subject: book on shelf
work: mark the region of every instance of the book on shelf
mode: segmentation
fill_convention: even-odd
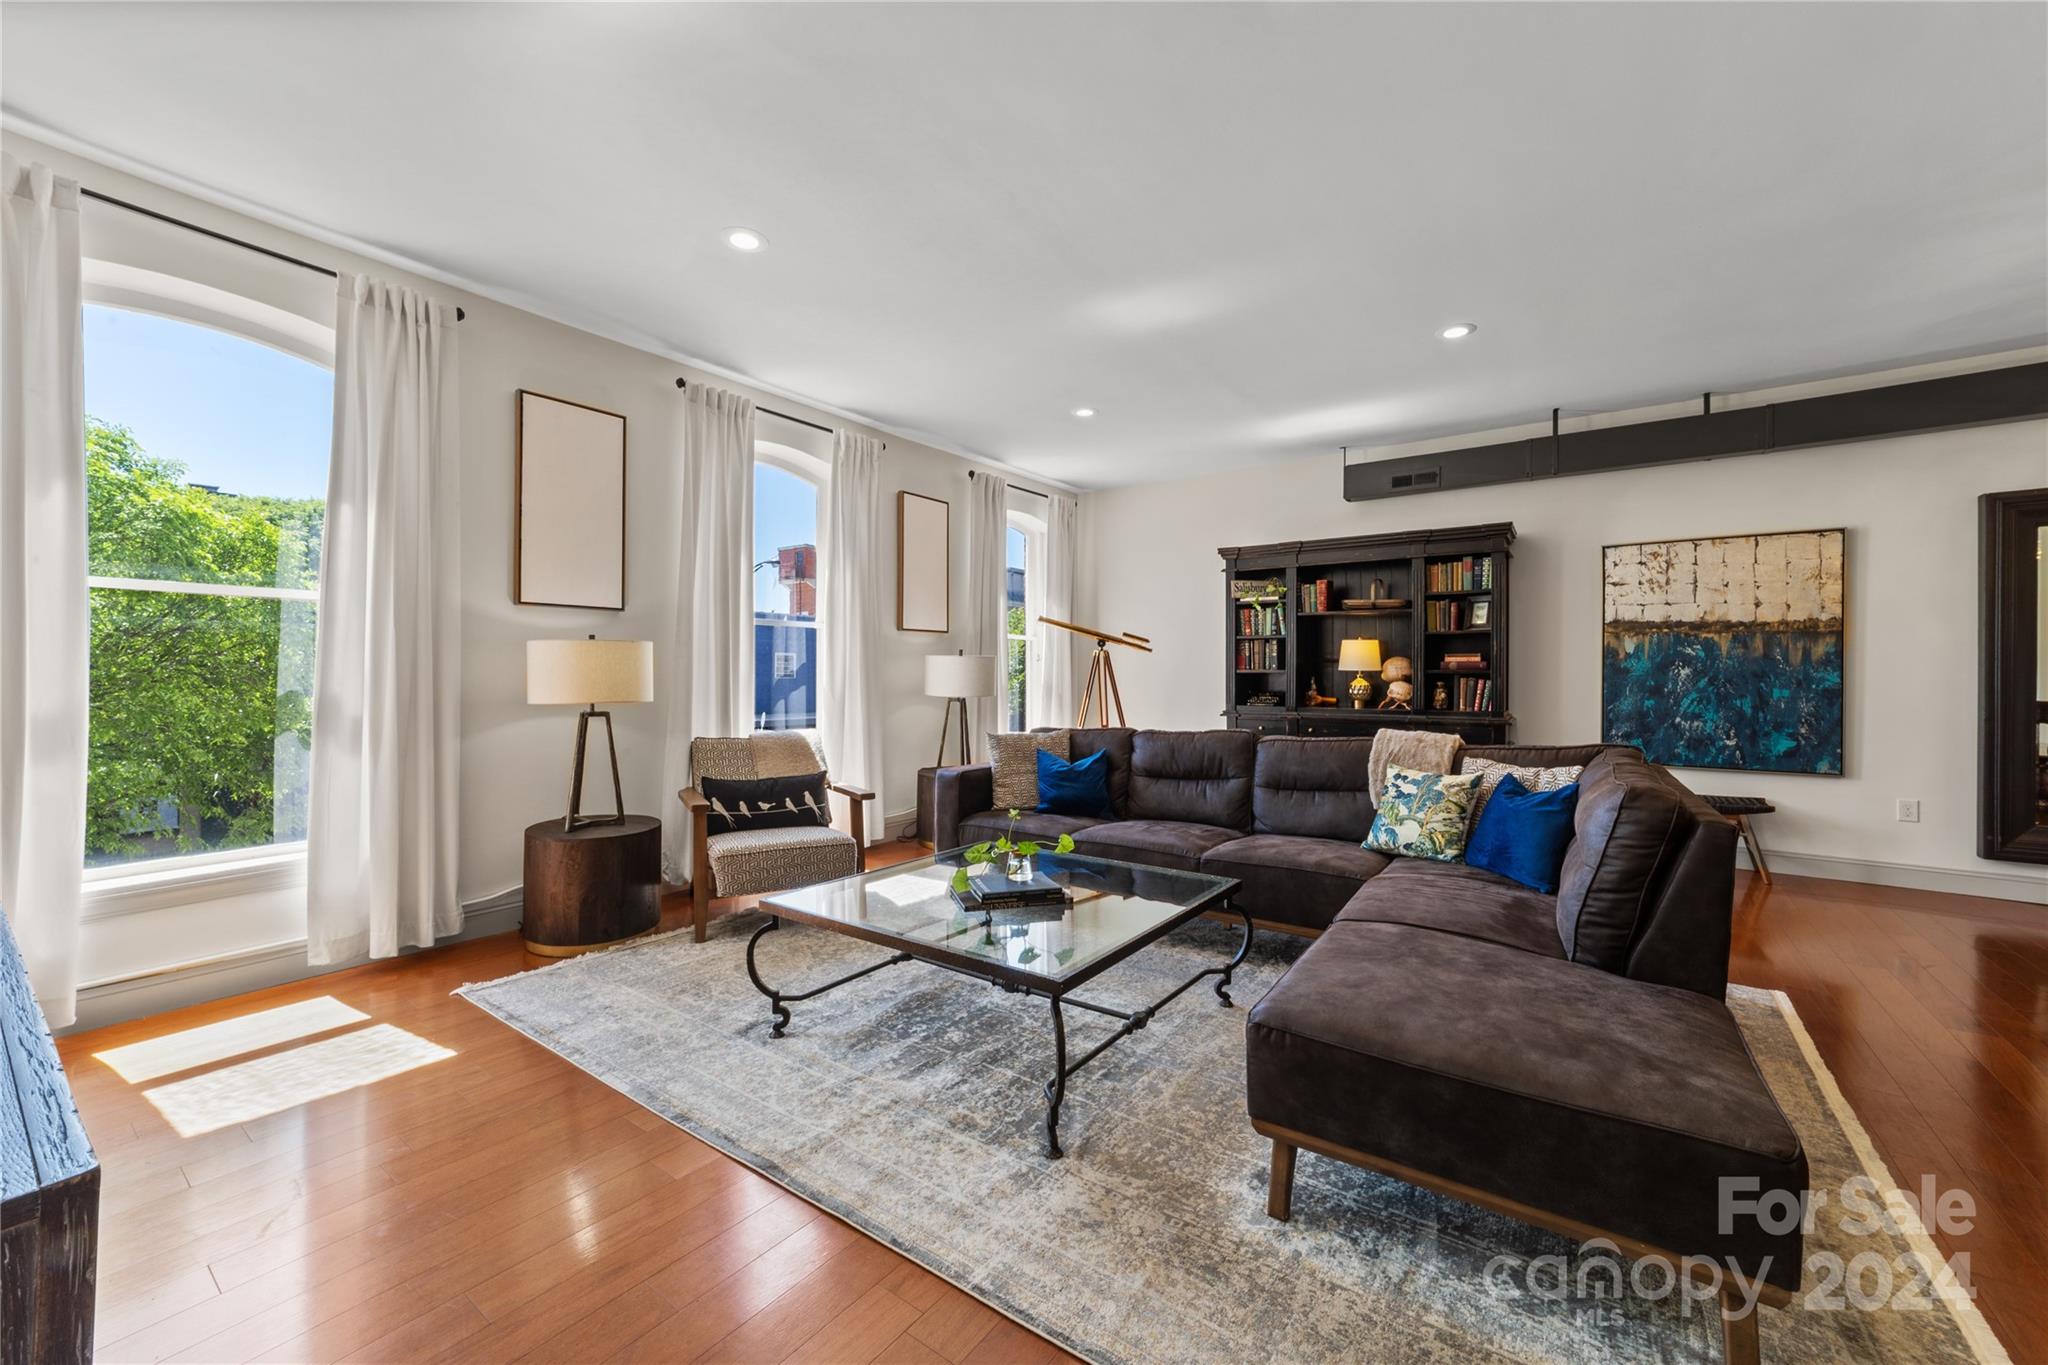
[[[1493,556],[1482,555],[1430,562],[1426,567],[1427,592],[1464,592],[1492,590],[1493,585]]]
[[[1446,653],[1441,658],[1440,667],[1445,670],[1457,671],[1466,670],[1484,670],[1488,666],[1485,657],[1478,653]]]
[[[1242,636],[1270,635],[1275,636],[1284,635],[1286,614],[1283,606],[1277,605],[1240,606],[1238,610],[1238,634]]]
[[[1475,713],[1491,713],[1493,709],[1494,693],[1494,682],[1489,678],[1467,678],[1457,679],[1451,709],[1456,712]]]
[[[1475,605],[1489,601],[1484,598],[1432,601],[1425,604],[1425,629],[1437,632],[1450,632],[1487,629],[1485,624],[1475,622],[1473,618]]]
[[[1283,666],[1281,660],[1281,641],[1276,639],[1251,639],[1238,641],[1236,647],[1236,668],[1240,671],[1277,671]]]

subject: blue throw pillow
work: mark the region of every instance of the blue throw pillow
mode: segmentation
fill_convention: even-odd
[[[1574,835],[1574,814],[1580,788],[1576,782],[1555,790],[1530,793],[1514,775],[1504,776],[1483,808],[1465,849],[1466,864],[1497,873],[1548,895],[1557,893],[1562,863]]]
[[[1043,748],[1037,751],[1038,812],[1062,815],[1110,817],[1114,814],[1108,790],[1109,764],[1106,751],[1099,751],[1077,761],[1067,762]]]

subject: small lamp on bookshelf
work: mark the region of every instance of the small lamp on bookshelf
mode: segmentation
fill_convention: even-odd
[[[1338,665],[1339,672],[1349,671],[1355,673],[1349,688],[1353,709],[1364,709],[1371,693],[1371,686],[1364,676],[1366,672],[1379,670],[1382,666],[1380,643],[1377,639],[1352,637],[1344,639],[1341,644]]]

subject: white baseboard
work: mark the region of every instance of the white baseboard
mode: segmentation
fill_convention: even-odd
[[[2015,864],[2012,872],[1983,869],[1960,869],[1854,859],[1837,856],[1792,853],[1766,847],[1764,858],[1773,873],[2009,900],[2048,906],[2048,868],[2028,868]],[[1738,848],[1738,866],[1750,867],[1746,849]]]
[[[307,962],[304,938],[256,946],[196,962],[176,964],[147,973],[84,985],[78,992],[75,1024],[55,1031],[59,1036],[364,965],[369,958],[344,963],[313,965]],[[438,946],[517,929],[523,902],[523,888],[517,887],[463,905],[464,925],[459,932],[437,942]],[[401,957],[421,949],[406,949]]]

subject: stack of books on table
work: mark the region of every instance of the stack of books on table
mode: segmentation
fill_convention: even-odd
[[[965,891],[952,887],[951,894],[962,909],[973,913],[1049,909],[1060,912],[1070,903],[1070,897],[1064,888],[1041,873],[1035,873],[1029,881],[1014,881],[998,869],[970,875]]]

